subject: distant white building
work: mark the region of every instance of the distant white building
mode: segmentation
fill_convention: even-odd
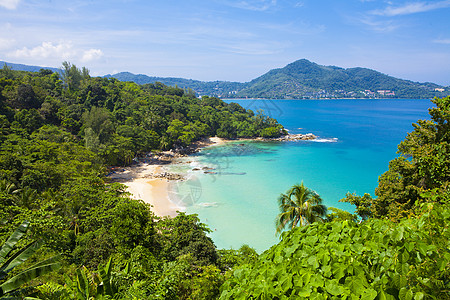
[[[390,90],[378,90],[377,93],[383,96],[395,96],[395,92]]]

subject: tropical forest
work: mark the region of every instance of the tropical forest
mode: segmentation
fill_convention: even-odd
[[[280,192],[278,203],[280,210],[274,226],[280,241],[261,254],[243,242],[239,249],[218,249],[209,235],[211,231],[196,215],[180,212],[174,217],[160,217],[155,215],[150,204],[132,198],[125,185],[112,181],[108,175],[114,167],[126,167],[148,154],[171,150],[182,153],[193,143],[208,137],[218,137],[229,140],[241,138],[277,138],[287,133],[281,123],[259,111],[252,111],[234,103],[227,103],[218,98],[206,96],[197,99],[194,91],[157,83],[141,84],[91,76],[89,70],[64,61],[60,73],[42,69],[38,72],[15,71],[5,65],[0,72],[0,299],[348,299],[450,299],[450,97],[433,98],[428,120],[418,120],[398,147],[397,157],[390,162],[386,172],[380,175],[375,195],[349,193],[340,201],[353,204],[354,213],[323,205],[321,197],[302,183],[293,182],[289,190]]]

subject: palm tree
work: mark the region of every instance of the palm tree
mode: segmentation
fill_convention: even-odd
[[[12,195],[19,192],[20,191],[16,186],[14,183],[10,182],[5,179],[1,180],[0,181],[0,193],[4,193],[7,194]]]
[[[279,234],[288,224],[291,229],[295,228],[299,224],[303,226],[319,221],[322,222],[324,217],[326,216],[327,210],[326,206],[322,204],[322,199],[318,194],[310,189],[305,187],[302,182],[300,185],[296,184],[289,189],[286,194],[281,194],[278,199],[279,206],[281,211],[276,220],[277,229],[276,229]]]
[[[21,191],[13,196],[13,201],[15,205],[27,208],[27,209],[31,209],[36,206],[37,206],[38,195],[36,191],[28,187],[24,187],[24,188],[20,190]]]

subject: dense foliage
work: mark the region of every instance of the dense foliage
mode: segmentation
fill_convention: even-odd
[[[223,97],[221,96],[231,95],[245,87],[247,83],[223,81],[202,81],[189,79],[168,77],[158,77],[143,75],[141,74],[137,75],[127,72],[120,72],[120,73],[104,76],[108,78],[112,77],[122,81],[132,81],[138,84],[145,84],[159,82],[171,86],[176,86],[192,90],[198,95],[218,96]]]
[[[298,227],[284,234],[281,242],[263,253],[255,264],[247,265],[234,271],[233,276],[225,283],[220,299],[448,299],[450,295],[450,253],[448,252],[450,233],[448,226],[450,219],[450,211],[448,205],[429,204],[423,207],[420,217],[402,220],[398,225],[387,220],[371,219],[361,224],[350,221],[334,221],[330,223],[316,223],[303,227]]]
[[[86,148],[98,154],[108,164],[127,164],[136,155],[148,152],[153,149],[167,149],[175,147],[183,147],[205,136],[215,136],[230,138],[264,136],[268,137],[280,135],[281,126],[273,119],[249,111],[234,103],[228,104],[216,98],[205,97],[199,99],[179,88],[166,86],[158,83],[141,86],[131,82],[121,82],[113,78],[91,78],[87,69],[80,70],[69,63],[65,63],[61,80],[59,75],[48,70],[43,70],[39,73],[17,72],[4,67],[0,75],[0,83],[1,99],[0,108],[3,136],[7,136],[15,130],[22,129],[21,136],[34,133],[44,125],[54,125],[84,141]]]
[[[228,269],[246,260],[252,251],[219,253],[207,235],[209,231],[196,216],[181,214],[172,219],[160,219],[153,214],[149,205],[129,198],[122,184],[108,182],[106,175],[108,165],[129,165],[135,156],[170,148],[181,150],[192,142],[213,135],[227,138],[261,136],[279,136],[283,127],[274,120],[259,113],[255,114],[234,103],[228,104],[219,99],[210,97],[196,98],[188,91],[158,83],[141,86],[131,82],[121,82],[115,79],[89,77],[89,71],[65,62],[60,74],[44,69],[36,73],[16,71],[4,66],[0,73],[0,242],[4,241],[23,221],[28,220],[31,228],[18,247],[39,239],[43,246],[31,260],[18,268],[18,272],[29,267],[33,262],[46,259],[58,253],[62,254],[61,271],[35,279],[29,284],[46,282],[35,291],[41,299],[87,298],[109,296],[126,299],[177,299],[182,298],[209,299],[215,297]],[[110,288],[102,288],[109,282]]]

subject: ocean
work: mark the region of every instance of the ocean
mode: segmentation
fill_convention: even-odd
[[[411,124],[419,119],[429,119],[428,109],[434,105],[428,100],[378,100],[229,100],[254,111],[260,109],[264,110],[265,114],[277,119],[291,133],[312,133],[320,138],[312,141],[277,142],[238,141],[219,146],[206,148],[200,152],[185,159],[186,164],[172,166],[173,171],[183,171],[189,174],[189,181],[176,183],[171,189],[175,199],[180,199],[187,213],[196,214],[211,230],[210,236],[219,249],[237,249],[246,244],[261,252],[278,242],[279,238],[275,233],[275,220],[279,212],[277,198],[294,184],[303,182],[305,186],[317,192],[322,198],[326,206],[339,208],[353,213],[355,208],[351,204],[339,202],[348,192],[360,195],[367,193],[374,195],[378,177],[388,169],[388,162],[397,156],[397,145],[413,128]]]

